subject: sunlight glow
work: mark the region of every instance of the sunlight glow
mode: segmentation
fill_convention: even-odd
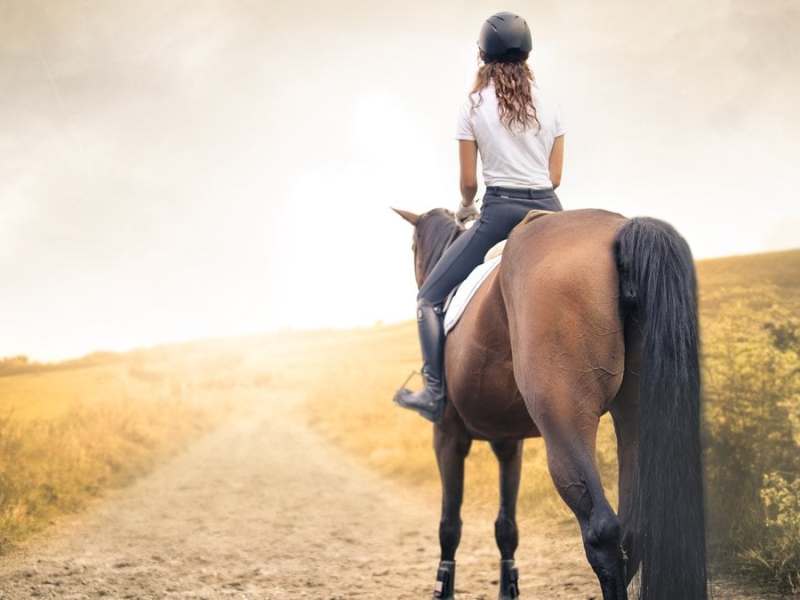
[[[455,5],[414,2],[365,14],[358,3],[321,4],[309,13],[307,44],[294,46],[295,8],[284,2],[263,9],[254,5],[136,4],[114,1],[78,10],[71,1],[53,4],[12,3],[0,28],[0,86],[5,92],[0,114],[0,295],[2,306],[0,356],[22,353],[46,359],[202,337],[234,335],[286,328],[346,327],[413,318],[415,290],[410,249],[411,228],[388,209],[393,206],[419,212],[438,206],[455,207],[459,201],[454,127],[456,111],[474,77],[476,24],[495,7],[485,4]],[[791,72],[762,71],[743,59],[766,34],[718,7],[703,12],[687,0],[666,10],[613,2],[601,9],[543,5],[534,16],[534,69],[541,84],[559,99],[567,128],[565,176],[559,194],[566,208],[602,207],[629,215],[651,215],[671,221],[689,240],[697,257],[749,253],[799,245],[800,207],[795,201],[800,134],[794,104],[799,85]],[[758,45],[761,64],[778,64],[783,48],[776,40]],[[691,11],[693,26],[673,17],[675,10]],[[777,23],[781,15],[765,6],[762,18]],[[745,91],[757,95],[750,109],[739,101]],[[528,13],[531,5],[513,1],[508,9]],[[697,67],[696,54],[716,75]],[[611,21],[618,31],[613,40],[606,34]],[[657,33],[647,25],[662,16]]]

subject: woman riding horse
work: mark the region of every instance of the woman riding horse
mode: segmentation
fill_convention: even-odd
[[[478,223],[467,230],[442,208],[419,214],[396,211],[414,227],[413,249],[419,296],[418,320],[424,360],[425,390],[415,394],[401,389],[395,400],[434,421],[433,440],[443,491],[439,529],[441,553],[434,598],[454,600],[456,552],[460,541],[465,459],[473,440],[487,440],[499,462],[500,504],[494,531],[501,559],[499,599],[514,600],[519,597],[518,571],[513,561],[519,538],[515,515],[524,439],[542,437],[554,486],[576,517],[588,561],[598,578],[604,600],[628,600],[628,583],[640,572],[639,600],[708,600],[701,439],[701,389],[696,277],[691,251],[685,239],[668,223],[648,217],[629,217],[599,209],[562,211],[553,189],[560,181],[564,135],[556,112],[534,85],[524,60],[531,48],[530,34],[522,18],[502,12],[484,23],[480,45],[483,64],[459,124],[463,203],[457,215],[462,221],[474,214],[476,151],[482,154],[487,191]],[[447,293],[477,265],[491,246],[508,236],[502,260],[477,290],[443,346],[441,304]],[[606,496],[595,455],[599,419],[610,412],[617,438],[619,504],[616,512]],[[514,227],[532,207],[556,211]]]
[[[477,223],[459,237],[445,251],[425,280],[417,295],[417,321],[423,361],[424,389],[416,393],[404,388],[397,391],[394,401],[401,406],[414,410],[435,423],[441,419],[445,402],[443,304],[449,293],[482,261],[487,251],[498,242],[508,237],[511,230],[532,209],[559,211],[562,207],[554,190],[560,183],[563,163],[564,131],[557,108],[540,90],[526,61],[532,48],[530,28],[522,17],[508,12],[492,15],[483,25],[479,39],[480,57],[483,62],[478,71],[473,89],[459,112],[456,138],[459,142],[461,204],[456,214],[457,220],[462,223],[479,215]],[[476,168],[478,152],[481,157],[486,191],[480,213],[474,205],[477,189]]]

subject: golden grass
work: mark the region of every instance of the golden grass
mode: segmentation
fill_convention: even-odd
[[[0,396],[3,400],[2,409],[4,413],[10,414],[18,421],[55,420],[69,413],[76,404],[92,404],[123,400],[132,396],[141,397],[161,393],[161,385],[136,376],[136,368],[132,369],[133,374],[117,366],[84,368],[47,372],[36,372],[0,378]],[[96,394],[102,388],[103,394]]]
[[[61,513],[75,511],[108,488],[123,485],[152,468],[157,461],[177,451],[227,413],[231,405],[210,394],[212,383],[202,371],[194,373],[174,359],[170,365],[155,352],[149,356],[139,353],[103,366],[84,367],[78,366],[62,369],[32,367],[22,374],[0,377],[0,551],[45,526]]]
[[[313,372],[321,372],[342,333],[319,332],[296,332],[168,345],[124,354],[99,354],[58,364],[35,365],[20,357],[0,361],[0,552],[49,524],[58,515],[80,509],[106,489],[127,484],[235,411],[257,400],[264,388],[304,386]]]

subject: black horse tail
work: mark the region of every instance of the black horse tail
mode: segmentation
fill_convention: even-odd
[[[637,519],[641,557],[640,600],[706,600],[708,596],[701,445],[700,373],[698,351],[699,339],[696,276],[691,252],[686,242],[670,224],[651,218],[634,218],[625,223],[616,235],[615,250],[620,283],[620,303],[628,318],[635,319],[642,337],[640,386],[638,483],[633,504]]]

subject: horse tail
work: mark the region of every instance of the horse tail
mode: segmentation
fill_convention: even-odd
[[[642,337],[642,361],[640,377],[638,479],[632,505],[638,516],[641,556],[640,600],[707,600],[707,584],[703,479],[700,434],[701,418],[700,399],[699,338],[696,277],[691,252],[686,242],[670,224],[651,218],[635,218],[627,221],[618,232],[615,241],[615,251],[620,283],[620,304],[628,318],[634,319]]]

